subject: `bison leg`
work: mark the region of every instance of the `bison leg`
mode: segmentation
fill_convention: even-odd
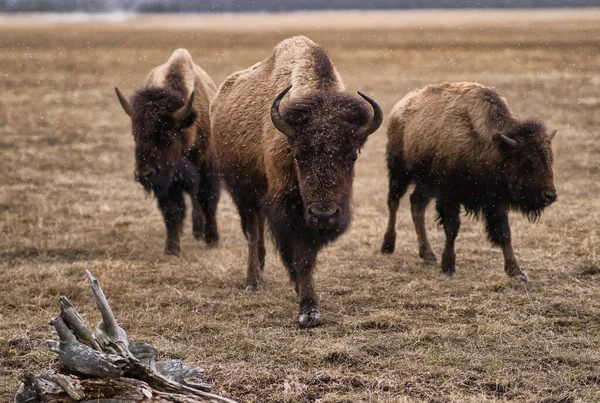
[[[389,175],[389,185],[388,200],[387,202],[389,211],[389,215],[387,227],[383,242],[381,248],[381,253],[391,254],[395,250],[396,235],[396,226],[397,212],[400,200],[405,193],[410,182],[410,179],[407,172],[402,162],[400,167],[392,166],[390,162]]]
[[[518,264],[512,247],[510,226],[508,219],[508,209],[497,207],[485,211],[486,229],[490,242],[493,244],[501,247],[503,252],[505,264],[505,271],[508,276],[519,279],[524,282],[528,281],[527,275],[521,271]]]
[[[217,226],[216,217],[217,207],[220,196],[220,191],[219,182],[216,174],[214,168],[210,168],[214,165],[209,163],[199,168],[200,176],[200,185],[196,196],[200,207],[204,217],[202,232],[205,242],[209,245],[214,245],[218,243],[219,237]]]
[[[166,195],[162,196],[157,200],[164,219],[167,232],[167,237],[165,249],[165,255],[179,255],[180,251],[180,237],[183,227],[183,222],[185,215],[185,204],[182,191],[178,189],[177,191],[173,191]]]
[[[420,184],[418,184],[410,197],[412,218],[415,228],[418,240],[419,250],[419,255],[425,262],[432,263],[436,262],[436,258],[429,243],[425,226],[425,210],[431,199],[431,198],[426,187]]]
[[[294,253],[294,270],[296,274],[296,286],[299,302],[299,314],[298,321],[301,328],[316,327],[320,322],[320,315],[319,302],[314,289],[314,270],[316,259],[317,251],[310,248],[298,247]]]
[[[259,223],[260,219],[258,213],[254,211],[245,211],[242,220],[245,224],[246,230],[246,236],[248,240],[248,254],[247,277],[247,283],[246,290],[251,291],[257,291],[262,289],[263,283],[261,270],[260,241],[262,237],[260,233],[261,227]]]
[[[258,221],[258,237],[257,248],[258,258],[260,266],[261,271],[264,271],[266,251],[265,247],[264,238],[265,216],[260,211],[257,215]]]
[[[314,289],[314,271],[318,249],[305,244],[300,240],[293,236],[285,239],[280,239],[278,245],[282,259],[294,284],[299,303],[299,315],[298,320],[299,326],[305,328],[317,326],[320,322],[320,315],[319,302]]]
[[[446,242],[442,257],[442,270],[444,274],[450,277],[454,276],[456,272],[455,265],[456,260],[455,249],[455,240],[458,234],[460,227],[460,204],[438,200],[436,207],[439,215],[439,218],[443,226],[446,237]]]
[[[195,194],[192,198],[193,201],[192,212],[193,237],[198,240],[203,236],[204,232],[205,217],[199,202]]]

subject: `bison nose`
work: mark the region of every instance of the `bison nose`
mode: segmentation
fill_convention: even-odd
[[[546,204],[547,205],[549,205],[556,201],[558,197],[556,191],[552,190],[548,191],[543,191],[542,194],[542,198]]]
[[[136,170],[134,174],[137,181],[147,180],[151,178],[151,177],[155,175],[156,171],[154,168],[148,167],[144,167],[146,168]]]
[[[328,205],[320,203],[314,203],[309,206],[308,209],[309,216],[312,222],[320,226],[333,227],[337,222],[340,214],[340,208],[336,206],[332,205]]]

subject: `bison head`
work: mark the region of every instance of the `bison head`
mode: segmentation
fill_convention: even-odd
[[[187,101],[176,94],[163,88],[153,88],[140,90],[133,96],[131,105],[116,87],[115,91],[124,110],[132,119],[132,130],[135,142],[136,167],[134,173],[135,179],[148,191],[154,190],[158,195],[167,192],[179,170],[185,170],[187,165],[183,159],[184,142],[183,130],[193,124],[196,117],[193,108],[194,94],[193,92]]]
[[[539,218],[543,209],[557,200],[557,193],[554,183],[554,175],[552,167],[553,161],[553,155],[551,147],[551,141],[557,131],[555,130],[548,134],[540,122],[530,120],[516,125],[505,133],[497,137],[500,149],[504,157],[504,164],[503,169],[508,186],[509,196],[513,205],[524,213],[529,219],[534,220]]]
[[[308,226],[322,233],[342,233],[350,222],[350,202],[355,163],[359,152],[370,134],[377,130],[383,119],[381,108],[373,99],[359,92],[360,96],[368,102],[374,111],[371,118],[369,107],[363,102],[345,93],[320,91],[301,98],[292,100],[280,114],[279,103],[292,86],[289,86],[274,99],[271,110],[271,118],[275,127],[287,137],[298,181],[300,194],[303,200],[305,220]]]

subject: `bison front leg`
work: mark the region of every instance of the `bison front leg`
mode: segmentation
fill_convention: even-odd
[[[242,217],[243,227],[246,231],[246,235],[248,242],[248,256],[246,290],[251,291],[257,291],[262,289],[263,285],[262,272],[262,268],[264,264],[264,257],[263,230],[264,226],[260,224],[262,219],[257,211],[244,211]]]
[[[299,304],[299,315],[298,320],[299,326],[305,328],[314,327],[320,324],[321,317],[318,298],[315,292],[314,281],[314,271],[318,249],[301,243],[296,240],[290,239],[288,245],[281,245],[282,249],[292,253],[285,254],[281,253],[290,274],[291,279],[294,283],[298,298]]]
[[[220,186],[215,167],[212,161],[200,167],[200,187],[197,196],[198,200],[204,215],[204,223],[203,234],[205,242],[209,245],[215,245],[219,242],[219,237],[216,219],[217,207],[220,196]]]
[[[455,240],[458,234],[460,227],[460,204],[438,200],[436,206],[439,216],[439,218],[443,226],[446,237],[446,242],[442,257],[442,270],[445,275],[449,277],[455,276],[456,272]]]
[[[511,277],[516,278],[524,282],[528,282],[528,276],[520,269],[512,248],[511,233],[508,217],[508,208],[504,206],[487,209],[484,213],[486,222],[486,229],[490,242],[502,248],[505,263],[504,268],[507,275]]]
[[[204,235],[205,217],[204,213],[199,202],[198,201],[196,196],[191,197],[193,201],[192,212],[192,217],[193,235],[196,240],[200,240]]]
[[[183,229],[183,223],[185,215],[185,204],[182,191],[180,190],[169,192],[169,194],[158,197],[158,203],[164,219],[167,232],[167,236],[165,250],[165,255],[179,255],[180,251],[180,235]]]

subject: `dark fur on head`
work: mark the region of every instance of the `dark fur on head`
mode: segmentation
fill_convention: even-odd
[[[500,142],[500,148],[504,156],[503,172],[506,180],[511,207],[521,212],[531,221],[538,221],[546,205],[540,195],[545,190],[555,191],[552,166],[553,162],[553,155],[551,147],[551,143],[543,123],[535,120],[527,120],[513,125],[504,135],[518,142],[518,147],[512,147]]]
[[[354,135],[358,129],[368,123],[371,118],[370,105],[345,93],[318,91],[309,96],[292,100],[282,112],[282,118],[292,127],[293,133],[288,133],[289,145],[294,157],[294,162],[298,183],[300,200],[305,217],[305,225],[309,222],[308,209],[313,205],[321,205],[339,209],[339,215],[336,219],[337,223],[330,229],[336,237],[346,229],[350,220],[350,202],[355,163],[360,149],[366,141],[366,137],[360,138]]]
[[[153,190],[160,193],[167,191],[173,181],[179,176],[175,169],[184,156],[184,151],[182,147],[182,131],[194,123],[196,116],[193,112],[182,121],[175,121],[172,114],[184,105],[186,101],[181,95],[163,88],[150,88],[137,91],[132,98],[132,128],[135,141],[136,153],[136,177],[147,191]],[[155,173],[150,177],[143,174],[150,171]]]

